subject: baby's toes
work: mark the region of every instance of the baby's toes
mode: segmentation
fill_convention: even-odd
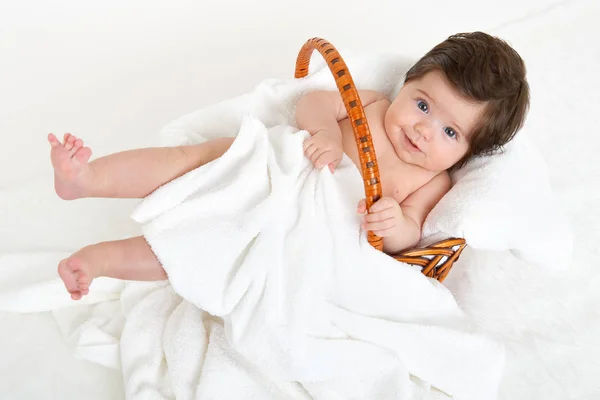
[[[79,139],[80,138],[75,138],[74,143],[73,141],[73,146],[70,151],[70,155],[73,156],[78,150],[82,148],[83,144],[83,140]]]
[[[91,281],[88,277],[80,273],[78,273],[77,281],[77,285],[80,292],[85,295],[86,293],[83,292],[88,292]]]
[[[76,151],[74,155],[74,156],[79,162],[83,163],[87,163],[91,156],[92,152],[90,148],[88,147],[82,147]]]
[[[53,148],[58,146],[61,144],[57,137],[52,133],[49,133],[48,136],[48,140],[50,144]]]
[[[69,293],[73,294],[79,291],[77,280],[77,278],[72,270],[68,267],[68,260],[64,260],[59,263],[58,269],[58,273],[60,277],[63,281],[66,288]]]
[[[64,144],[64,146],[67,151],[71,151],[71,150],[74,146],[76,141],[76,137],[72,135],[68,134],[69,135],[67,139],[65,139]]]
[[[80,300],[82,297],[82,293],[79,291],[73,291],[75,292],[70,292],[71,294],[71,298],[74,300]]]
[[[87,278],[87,274],[80,268],[81,266],[79,262],[78,261],[80,260],[75,260],[70,265],[73,271],[73,275],[74,275],[78,290],[79,289],[80,290],[84,289],[86,284],[89,285],[89,278]]]

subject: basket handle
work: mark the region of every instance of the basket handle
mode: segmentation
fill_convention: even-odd
[[[362,172],[367,207],[368,211],[374,203],[381,198],[382,193],[379,170],[370,130],[359,95],[347,66],[335,47],[322,38],[312,38],[307,41],[300,50],[296,61],[295,78],[301,78],[307,76],[310,59],[313,51],[317,50],[323,56],[332,73],[350,119],[358,149]],[[378,250],[383,250],[383,239],[369,230],[368,235],[368,242]]]

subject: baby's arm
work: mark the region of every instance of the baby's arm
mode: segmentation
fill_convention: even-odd
[[[364,230],[371,230],[376,234],[384,238],[384,251],[389,254],[394,254],[413,247],[420,241],[422,226],[427,216],[433,208],[451,187],[451,181],[448,173],[444,172],[439,174],[426,184],[410,195],[399,205],[392,197],[384,197],[372,205],[370,214],[365,214],[363,226]],[[362,214],[366,212],[365,203],[363,199],[358,205],[358,212]]]
[[[342,132],[339,126],[338,122],[348,117],[347,112],[340,94],[336,91],[313,91],[301,97],[296,106],[296,121],[298,128],[308,131],[312,136],[305,143],[304,147],[306,155],[317,169],[327,165],[333,170],[341,160],[343,152],[342,141]],[[386,98],[383,93],[367,90],[360,90],[359,95],[364,108],[375,102]]]
[[[319,90],[310,92],[301,97],[296,106],[296,122],[299,129],[306,130],[312,134],[320,130],[325,129],[341,134],[338,122],[348,117],[348,115],[341,96],[339,92]],[[380,92],[369,90],[358,90],[363,108],[375,102],[386,98],[384,94]]]

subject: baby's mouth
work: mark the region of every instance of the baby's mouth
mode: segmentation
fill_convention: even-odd
[[[419,147],[405,134],[405,138],[407,145],[408,149],[415,152],[419,152],[421,151]]]

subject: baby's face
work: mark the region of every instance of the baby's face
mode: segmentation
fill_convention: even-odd
[[[386,113],[385,120],[385,130],[398,156],[404,161],[435,172],[446,170],[455,164],[467,153],[469,145],[469,137],[476,125],[485,108],[485,103],[474,103],[467,100],[458,93],[446,80],[442,72],[438,71],[431,71],[418,80],[414,80],[404,85],[400,92]]]

